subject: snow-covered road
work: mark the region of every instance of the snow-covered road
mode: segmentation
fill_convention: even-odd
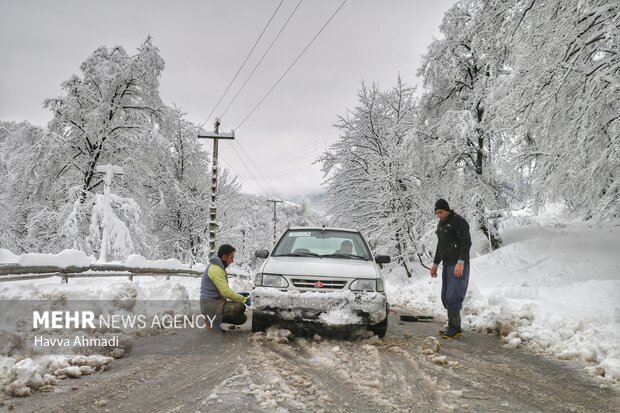
[[[400,323],[398,314],[392,314],[386,339],[369,338],[352,341],[323,338],[295,338],[278,329],[265,335],[252,335],[248,325],[225,334],[215,347],[206,332],[183,330],[178,334],[153,336],[139,339],[129,357],[113,361],[108,371],[76,380],[62,380],[54,393],[36,393],[30,398],[5,400],[1,411],[29,412],[34,411],[67,412],[96,411],[175,412],[215,412],[226,411],[273,412],[283,411],[369,412],[490,411],[499,412],[530,411],[572,411],[577,412],[614,411],[620,403],[620,396],[616,390],[603,386],[574,362],[549,359],[534,355],[526,350],[503,347],[497,337],[467,331],[462,339],[439,342],[442,346],[437,353],[432,348],[436,340],[426,338],[435,335],[442,322]]]

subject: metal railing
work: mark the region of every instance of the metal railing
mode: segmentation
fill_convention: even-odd
[[[61,277],[63,283],[68,283],[69,278],[112,277],[126,276],[129,280],[133,280],[133,276],[166,276],[166,280],[173,276],[177,276],[192,277],[196,278],[201,276],[203,271],[188,269],[172,269],[129,267],[124,265],[116,264],[94,264],[87,266],[75,266],[61,267],[42,265],[44,266],[23,266],[15,264],[0,264],[0,282],[5,281],[15,281],[47,278],[54,277]]]

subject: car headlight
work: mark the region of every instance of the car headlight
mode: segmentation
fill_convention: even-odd
[[[270,287],[285,288],[289,286],[288,281],[284,277],[280,275],[270,274],[258,274],[255,278],[255,286],[263,286]]]
[[[355,291],[376,291],[377,283],[375,279],[356,279],[350,284],[349,289]]]

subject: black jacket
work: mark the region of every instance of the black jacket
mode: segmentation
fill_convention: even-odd
[[[445,221],[439,221],[436,232],[438,239],[437,247],[434,258],[434,263],[439,264],[442,260],[445,265],[454,265],[460,260],[469,262],[469,255],[471,244],[471,240],[468,223],[464,218],[452,211],[451,210]]]

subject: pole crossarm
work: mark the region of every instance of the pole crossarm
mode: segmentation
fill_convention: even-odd
[[[235,136],[234,131],[228,132],[217,133],[213,132],[206,132],[202,131],[198,136],[198,138],[215,139],[227,139],[231,140],[235,138]]]

